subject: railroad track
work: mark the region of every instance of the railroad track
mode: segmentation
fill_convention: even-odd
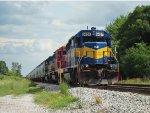
[[[76,85],[71,84],[69,85],[73,88],[74,87],[84,87],[96,89],[101,89],[110,90],[124,92],[128,92],[137,93],[141,94],[150,95],[150,85],[146,85],[136,84],[120,84],[106,85],[83,85],[81,86],[80,84]],[[46,84],[51,85],[48,83],[42,83],[42,84]],[[59,84],[52,84],[56,86]],[[38,83],[36,84],[41,84],[41,83],[36,82]]]
[[[150,95],[150,85],[146,85],[136,84],[138,85],[132,84],[134,85],[130,84],[116,84],[112,85],[101,85],[95,86],[97,85],[89,85],[84,87],[93,88],[100,89],[111,90],[125,92],[139,93],[140,94]]]

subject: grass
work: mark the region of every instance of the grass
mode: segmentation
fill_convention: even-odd
[[[28,80],[24,78],[15,76],[6,76],[0,75],[0,96],[11,95],[11,94],[16,95],[28,93],[34,93],[41,90],[41,88],[34,87],[35,85],[35,84]]]
[[[150,79],[144,78],[134,78],[132,79],[122,80],[117,83],[126,84],[146,84],[150,85]]]
[[[36,87],[35,88],[36,84],[24,78],[15,76],[8,76],[0,75],[0,96],[11,95],[16,95],[30,93],[34,93],[34,97],[35,101],[36,102],[40,104],[46,105],[51,108],[55,109],[56,108],[61,108],[65,107],[72,102],[74,102],[78,100],[78,98],[73,97],[69,92],[68,90],[69,86],[65,83],[61,83],[60,86],[60,92],[51,92],[43,91],[43,89],[41,88]]]
[[[60,85],[60,93],[66,95],[66,96],[69,95],[69,90],[68,92],[69,86],[66,84],[68,83],[62,82]]]
[[[60,92],[51,92],[43,91],[36,94],[35,95],[35,102],[37,102],[37,103],[45,105],[49,107],[50,108],[54,109],[58,109],[58,108],[60,109],[67,106],[68,105],[72,102],[74,102],[78,100],[79,99],[74,97],[69,93],[68,88],[69,88],[67,84],[65,83],[61,83],[60,88]]]
[[[35,102],[40,103],[38,104],[43,104],[53,109],[66,107],[69,103],[77,101],[78,99],[70,95],[67,96],[63,94],[54,92],[49,92],[43,91],[41,92],[36,94],[35,97]]]

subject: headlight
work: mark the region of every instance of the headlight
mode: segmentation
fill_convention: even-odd
[[[89,67],[88,63],[87,65],[86,63],[85,67]]]
[[[110,68],[115,70],[116,68],[117,70],[117,64],[110,64]]]

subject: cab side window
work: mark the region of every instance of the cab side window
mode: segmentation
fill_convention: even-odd
[[[80,40],[77,36],[75,39],[75,46],[79,46],[80,44]]]
[[[110,38],[106,38],[106,40],[107,46],[111,46],[111,39]]]
[[[69,43],[67,43],[66,47],[66,51],[70,50],[69,49]]]
[[[71,43],[71,47],[75,46],[74,45],[74,40],[72,38]]]

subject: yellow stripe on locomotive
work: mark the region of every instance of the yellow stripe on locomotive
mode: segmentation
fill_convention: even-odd
[[[78,57],[82,57],[87,56],[89,58],[95,59],[99,59],[105,57],[110,57],[111,56],[112,48],[107,47],[101,48],[97,50],[96,50],[92,48],[87,47],[84,47],[80,48],[75,48],[72,50],[72,54],[75,53],[75,56]]]

